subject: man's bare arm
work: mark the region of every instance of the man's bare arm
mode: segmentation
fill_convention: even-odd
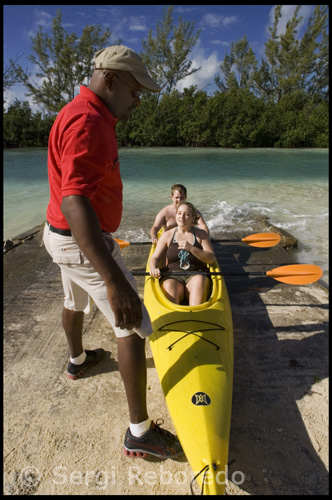
[[[209,234],[209,230],[205,222],[201,213],[199,212],[198,212],[200,217],[199,218],[197,222],[197,226],[205,231]]]
[[[161,228],[166,222],[165,211],[165,209],[162,209],[157,215],[153,224],[150,231],[150,235],[153,243],[156,243],[158,232]]]

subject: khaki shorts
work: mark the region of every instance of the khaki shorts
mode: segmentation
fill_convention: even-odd
[[[174,275],[176,276],[167,276],[160,278],[159,283],[160,281],[160,284],[167,280],[172,279],[178,281],[185,286],[186,286],[193,276],[193,275],[182,276],[178,276]]]
[[[143,317],[141,326],[132,330],[121,329],[115,326],[115,318],[108,299],[106,286],[103,280],[79,248],[73,236],[63,236],[50,231],[48,224],[45,224],[43,239],[46,249],[52,258],[54,262],[58,264],[61,270],[63,288],[65,297],[64,302],[64,307],[69,310],[82,311],[89,315],[91,298],[110,323],[115,333],[116,337],[126,337],[137,333],[141,338],[145,338],[153,332],[150,319],[147,311],[142,301],[142,309]],[[138,295],[136,281],[126,266],[121,255],[119,246],[110,233],[103,233],[105,243],[111,255],[123,272],[126,278]]]

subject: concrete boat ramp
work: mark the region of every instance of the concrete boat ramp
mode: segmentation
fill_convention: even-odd
[[[4,263],[4,494],[8,495],[185,494],[190,494],[189,484],[193,474],[184,456],[176,460],[141,459],[131,460],[122,455],[122,444],[128,421],[127,403],[117,364],[117,349],[112,328],[95,308],[85,320],[84,341],[86,348],[102,347],[108,352],[105,360],[77,381],[68,380],[65,373],[69,353],[61,323],[63,300],[60,273],[41,244],[42,225],[7,243]],[[328,489],[328,291],[319,283],[307,285],[286,285],[269,278],[246,276],[225,277],[232,307],[234,328],[234,384],[227,495],[266,495],[327,495]],[[294,263],[291,249],[297,242],[284,232],[281,244],[267,250],[232,243],[213,243],[222,271],[259,271]],[[164,420],[164,427],[173,430],[147,341],[146,346],[148,374],[148,405],[151,418]],[[131,270],[144,270],[150,246],[127,246],[122,252]],[[137,282],[143,297],[144,277],[138,277]],[[265,224],[264,231],[277,230]]]

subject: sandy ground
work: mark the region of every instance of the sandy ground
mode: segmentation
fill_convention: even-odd
[[[112,329],[96,309],[85,321],[84,343],[86,348],[103,347],[107,352],[106,358],[78,381],[70,381],[65,374],[68,357],[68,349],[61,325],[62,297],[60,274],[40,243],[42,233],[38,233],[5,255],[4,284],[4,495],[73,495],[146,494],[189,495],[192,473],[184,456],[176,460],[142,459],[127,459],[122,452],[122,443],[128,423],[128,412],[125,394],[117,363],[117,349]],[[289,286],[270,280],[230,278],[227,282],[233,312],[234,332],[234,391],[229,456],[229,468],[226,495],[328,494],[328,375],[327,290],[318,283],[306,286]],[[217,257],[227,264],[227,259],[245,262],[254,269],[257,262],[280,265],[290,261],[290,252],[273,250],[258,252],[230,247],[226,250],[217,250]],[[165,428],[173,430],[147,341],[146,347],[148,372],[148,408],[152,419],[163,418]],[[149,247],[125,248],[124,254],[131,269],[144,269]],[[143,278],[138,278],[138,285],[143,293]]]

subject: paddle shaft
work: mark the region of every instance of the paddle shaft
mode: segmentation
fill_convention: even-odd
[[[196,274],[211,276],[211,275],[234,276],[253,275],[251,274],[257,275],[261,275],[265,276],[266,274],[263,272],[240,272],[242,273],[234,272],[219,272],[199,271],[168,271],[160,274],[162,274],[162,276],[181,276],[198,275]],[[147,276],[151,275],[147,272],[141,271],[134,271],[131,273],[135,276]]]
[[[312,283],[318,280],[322,277],[323,273],[322,269],[315,265],[303,264],[305,265],[298,264],[294,265],[289,265],[273,269],[266,272],[261,271],[255,272],[251,271],[247,272],[246,271],[240,272],[221,272],[199,271],[167,271],[162,274],[162,276],[168,276],[191,275],[200,274],[210,276],[216,275],[229,276],[247,276],[252,275],[262,277],[270,277],[280,282],[291,284],[307,284]],[[132,275],[143,276],[149,276],[149,272],[139,271],[133,271]]]
[[[256,247],[264,248],[272,247],[278,244],[281,240],[281,236],[275,233],[257,233],[245,237],[241,239],[211,239],[212,243],[218,242],[235,243],[245,243],[251,246]],[[130,245],[150,245],[152,241],[130,242],[126,241],[115,238],[115,242],[116,240],[121,248],[124,248]]]
[[[238,243],[242,242],[242,240],[236,239],[213,239],[212,237],[211,241],[212,243],[217,242],[227,242]],[[151,245],[151,241],[143,241],[139,242],[139,241],[137,242],[130,242],[130,245]]]

